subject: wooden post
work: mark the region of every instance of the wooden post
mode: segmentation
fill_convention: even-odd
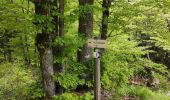
[[[94,100],[102,100],[100,99],[101,95],[101,90],[100,77],[100,53],[99,55],[100,49],[95,48],[94,57],[95,66],[94,71],[94,93],[95,95]]]
[[[94,72],[94,100],[101,100],[101,90],[100,75],[100,48],[106,48],[107,46],[107,41],[105,40],[92,39],[88,39],[87,43],[88,47],[94,48],[94,65],[95,63]]]

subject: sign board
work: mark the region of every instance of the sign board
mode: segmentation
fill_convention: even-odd
[[[106,48],[107,46],[107,41],[106,40],[102,40],[92,39],[88,39],[87,43],[88,47],[95,48]]]

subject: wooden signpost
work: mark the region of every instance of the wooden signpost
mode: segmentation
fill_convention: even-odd
[[[88,39],[88,43],[87,41],[89,47],[94,48],[106,48],[107,47],[107,43],[106,40],[100,40],[92,39]]]
[[[95,65],[94,72],[94,92],[95,96],[94,94],[94,100],[102,100],[100,99],[101,95],[101,90],[100,75],[100,49],[102,48],[106,48],[107,47],[107,43],[106,40],[102,40],[92,39],[88,39],[87,43],[88,47],[94,48],[94,61]]]

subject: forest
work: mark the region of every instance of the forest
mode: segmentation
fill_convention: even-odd
[[[170,100],[170,0],[0,0],[0,100]]]

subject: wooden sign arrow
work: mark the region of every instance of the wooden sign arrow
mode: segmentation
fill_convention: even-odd
[[[88,47],[95,48],[106,48],[107,46],[107,41],[105,40],[100,40],[92,39],[88,39],[87,43]]]

